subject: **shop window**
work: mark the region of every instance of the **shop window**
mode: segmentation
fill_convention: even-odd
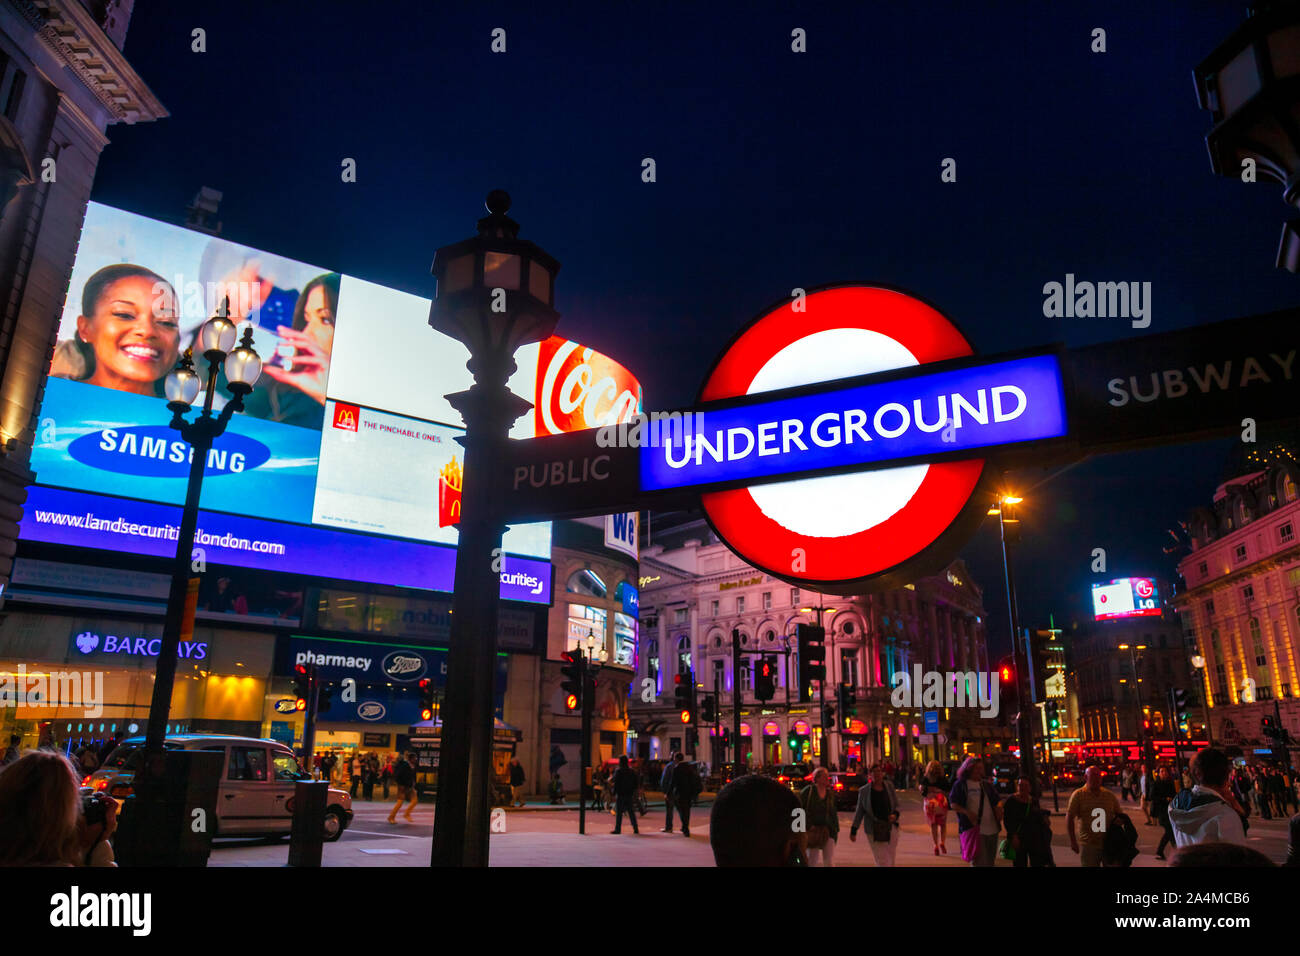
[[[565,588],[568,592],[586,595],[602,599],[607,598],[607,588],[604,582],[595,572],[588,568],[580,570],[571,575]]]
[[[621,666],[630,667],[635,667],[636,646],[636,619],[620,612],[615,612],[614,635],[614,663]]]

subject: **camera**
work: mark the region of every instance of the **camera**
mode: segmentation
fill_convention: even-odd
[[[112,798],[101,792],[94,792],[84,795],[82,807],[84,822],[88,825],[105,824],[107,820],[108,804],[114,802]]]

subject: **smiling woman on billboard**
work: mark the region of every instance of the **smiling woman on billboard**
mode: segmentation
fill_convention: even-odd
[[[74,337],[57,345],[50,374],[108,388],[152,396],[162,394],[161,382],[176,363],[179,353],[180,334],[175,291],[166,280],[142,266],[124,263],[99,268],[85,283]]]

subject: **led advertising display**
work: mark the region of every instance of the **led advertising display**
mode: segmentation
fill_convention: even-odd
[[[1105,583],[1092,584],[1092,598],[1095,619],[1100,620],[1132,617],[1157,616],[1162,614],[1161,603],[1154,580],[1148,578],[1121,578]]]
[[[428,562],[428,548],[399,547],[396,540],[366,542],[357,532],[446,546],[457,543],[461,482],[463,421],[443,396],[472,386],[464,345],[428,327],[430,300],[194,231],[91,202],[70,281],[31,462],[41,487],[33,489],[20,534],[23,538],[148,554],[168,554],[183,501],[191,451],[169,423],[162,381],[224,299],[241,333],[250,323],[264,366],[262,377],[209,455],[202,489],[200,531],[210,541],[248,541],[249,548],[219,544],[206,556],[217,563],[450,591],[453,551],[438,572],[399,569],[378,554],[386,549]],[[517,421],[511,436],[524,438],[626,421],[641,408],[640,383],[621,365],[580,345],[555,337],[519,350],[510,388],[536,407]],[[549,601],[550,524],[510,526],[502,543],[506,554],[542,560],[519,563],[520,584],[503,583],[503,596]],[[229,396],[220,380],[214,407],[220,410]]]

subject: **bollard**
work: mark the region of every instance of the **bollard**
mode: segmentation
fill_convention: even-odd
[[[288,861],[288,866],[301,867],[321,867],[324,832],[324,822],[329,786],[328,781],[316,781],[300,780],[295,785],[292,808],[292,820]]]

